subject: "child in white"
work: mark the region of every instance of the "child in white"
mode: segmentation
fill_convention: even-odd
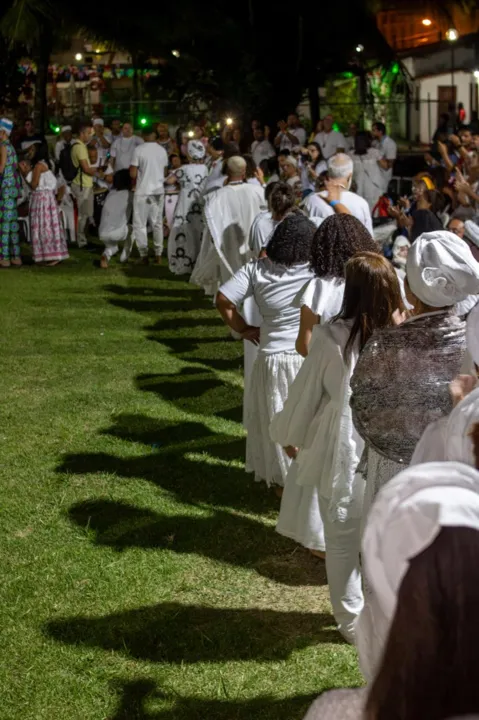
[[[132,207],[130,187],[131,185],[129,171],[125,169],[115,173],[113,180],[113,189],[109,191],[103,207],[99,232],[99,236],[105,247],[100,264],[103,269],[107,268],[110,260],[119,250],[118,243],[125,242],[120,259],[121,263],[127,261],[131,251],[132,241],[129,223]]]

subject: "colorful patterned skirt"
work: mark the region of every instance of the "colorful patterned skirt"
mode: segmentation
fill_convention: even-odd
[[[61,261],[69,257],[65,234],[60,218],[59,210],[54,193],[50,190],[36,190],[32,195],[30,209],[30,229],[34,262],[48,262]]]
[[[20,257],[19,230],[17,203],[17,197],[18,193],[15,188],[11,188],[4,184],[0,190],[0,260],[10,260],[11,257],[16,259]]]

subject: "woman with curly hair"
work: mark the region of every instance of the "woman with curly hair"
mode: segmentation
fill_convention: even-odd
[[[375,330],[393,325],[395,311],[403,308],[398,278],[391,264],[380,254],[362,251],[346,263],[344,298],[341,314],[332,322],[316,327],[310,352],[291,387],[282,411],[273,418],[270,429],[271,438],[283,447],[290,457],[295,458],[286,482],[277,529],[282,534],[295,539],[307,547],[326,550],[326,564],[332,608],[340,631],[349,642],[354,641],[354,623],[363,606],[359,560],[360,526],[365,483],[357,469],[364,445],[353,424],[350,402],[350,379],[360,353]]]
[[[244,266],[220,288],[216,301],[217,307],[227,325],[244,339],[259,345],[258,356],[254,363],[248,392],[245,396],[244,422],[247,431],[246,470],[254,473],[257,481],[265,480],[268,486],[283,486],[291,461],[280,445],[275,444],[269,437],[269,427],[272,417],[282,409],[288,390],[304,360],[294,349],[299,325],[299,309],[295,307],[293,301],[300,289],[311,276],[309,265],[310,249],[316,227],[302,214],[290,214],[279,224],[266,248],[267,256]],[[263,321],[260,328],[249,326],[238,311],[248,297],[254,297]]]
[[[315,276],[304,288],[296,300],[296,305],[301,308],[300,325],[296,346],[297,353],[306,358],[315,325],[327,323],[340,312],[343,300],[345,277],[345,266],[348,260],[358,252],[364,251],[377,252],[378,246],[362,223],[351,215],[339,214],[327,218],[318,229],[314,237],[311,254],[311,268]]]

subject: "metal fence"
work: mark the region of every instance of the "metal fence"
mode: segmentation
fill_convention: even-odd
[[[136,101],[132,99],[126,100],[112,100],[94,104],[87,96],[84,100],[66,104],[55,102],[49,103],[49,123],[53,126],[65,124],[66,120],[70,124],[74,124],[84,118],[88,118],[94,113],[100,115],[107,121],[117,118],[124,122],[130,122],[136,127],[154,122],[164,121],[171,125],[182,125],[187,123],[189,118],[185,112],[180,109],[175,101],[165,100],[146,100]]]

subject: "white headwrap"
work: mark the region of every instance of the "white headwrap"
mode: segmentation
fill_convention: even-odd
[[[37,139],[38,140],[21,141],[21,149],[24,151],[35,145],[41,144],[41,140]]]
[[[417,238],[409,250],[406,275],[409,285],[413,293],[424,303],[432,307],[449,307],[466,299],[468,295],[479,293],[479,264],[474,258],[467,243],[448,231],[437,231],[424,234]]]
[[[98,125],[104,126],[104,120],[100,118],[94,118],[92,122],[93,126]]]
[[[72,131],[72,126],[68,125],[61,127],[61,133],[70,132]]]
[[[398,236],[394,242],[392,249],[393,261],[403,266],[405,266],[407,262],[407,256],[403,256],[400,252],[402,248],[406,247],[410,248],[411,244],[408,239],[403,236]]]
[[[475,245],[479,248],[479,226],[475,222],[471,220],[467,220],[465,223],[465,234],[468,239]]]
[[[7,118],[1,118],[0,121],[0,130],[2,130],[5,132],[8,137],[11,133],[13,128],[13,121]]]
[[[472,310],[468,316],[467,321],[466,338],[467,336],[467,348],[475,364],[479,366],[479,305],[475,305],[477,306]]]
[[[205,156],[205,146],[201,141],[197,140],[190,140],[187,145],[187,152],[190,157],[194,160],[202,160]]]
[[[378,668],[395,612],[397,595],[403,579],[409,567],[409,561],[431,545],[443,527],[455,526],[472,528],[479,531],[479,472],[470,466],[455,462],[441,462],[413,466],[402,472],[386,484],[379,493],[369,515],[362,542],[364,578],[367,591],[365,606],[356,624],[356,639],[362,673],[369,680],[373,679]]]
[[[476,463],[473,444],[470,434],[474,426],[479,423],[479,388],[476,388],[463,399],[453,410],[450,415],[445,430],[445,456],[447,460],[463,463],[475,467]]]

